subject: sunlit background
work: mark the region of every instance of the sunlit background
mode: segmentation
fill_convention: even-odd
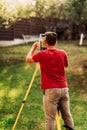
[[[35,2],[35,0],[8,0],[6,1],[10,4],[12,4],[12,3],[16,5],[20,4],[24,6],[25,6],[30,3],[30,4],[34,4]]]

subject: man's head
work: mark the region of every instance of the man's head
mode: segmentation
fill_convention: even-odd
[[[54,32],[47,32],[45,33],[46,39],[46,43],[47,41],[48,45],[53,46],[55,45],[58,38],[57,34]]]

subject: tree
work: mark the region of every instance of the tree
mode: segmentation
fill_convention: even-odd
[[[13,0],[15,1],[9,0],[0,0],[0,26],[4,25],[6,28],[10,26],[12,25],[10,24],[12,24],[21,18],[30,17],[31,13],[33,9],[31,8],[34,6],[30,5],[33,3],[31,3],[27,0],[24,0],[24,3],[23,3],[19,0]]]
[[[65,5],[65,10],[66,18],[72,20],[75,24],[79,26],[81,31],[83,31],[85,27],[85,24],[87,20],[87,0],[67,0],[66,4]]]
[[[54,18],[60,18],[58,19],[64,18],[65,14],[64,13],[64,5],[66,0],[58,0],[60,1],[56,0],[33,0],[31,1],[33,2],[29,2],[32,0],[14,0],[15,1],[9,0],[0,0],[0,23],[6,26],[7,27],[12,24],[16,21],[21,18],[29,18],[31,16],[40,17],[38,18],[43,18],[50,17],[51,19]]]
[[[1,0],[0,3],[0,14],[1,24],[7,26],[5,27],[9,26],[10,23],[15,21],[15,20],[17,17],[16,8],[15,8],[13,3],[9,4],[7,1],[3,0]]]
[[[64,8],[65,0],[62,1],[62,0],[57,1],[59,0],[36,0],[35,4],[35,8],[34,9],[35,15],[36,17],[40,17],[41,19],[41,17],[46,18],[46,17],[57,18],[63,18],[65,16],[64,13]]]
[[[49,28],[51,29],[49,30],[54,30],[55,32],[55,27],[57,26],[58,20],[59,19],[63,19],[65,16],[64,12],[64,8],[65,0],[58,0],[60,1],[56,0],[36,0],[34,7],[35,17],[43,18],[47,18],[49,22],[49,27],[48,26],[48,24],[46,28],[46,23],[45,26],[46,29]],[[52,26],[52,24],[51,24],[53,20],[53,18],[55,18],[54,23],[55,21],[54,25],[56,26]]]

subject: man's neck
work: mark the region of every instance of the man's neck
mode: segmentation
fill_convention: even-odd
[[[55,49],[55,46],[47,46],[48,51],[49,50],[51,50]]]

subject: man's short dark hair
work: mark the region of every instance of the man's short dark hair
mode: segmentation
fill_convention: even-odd
[[[46,37],[46,42],[50,45],[55,45],[57,40],[58,40],[58,35],[54,32],[47,32],[45,33]]]

